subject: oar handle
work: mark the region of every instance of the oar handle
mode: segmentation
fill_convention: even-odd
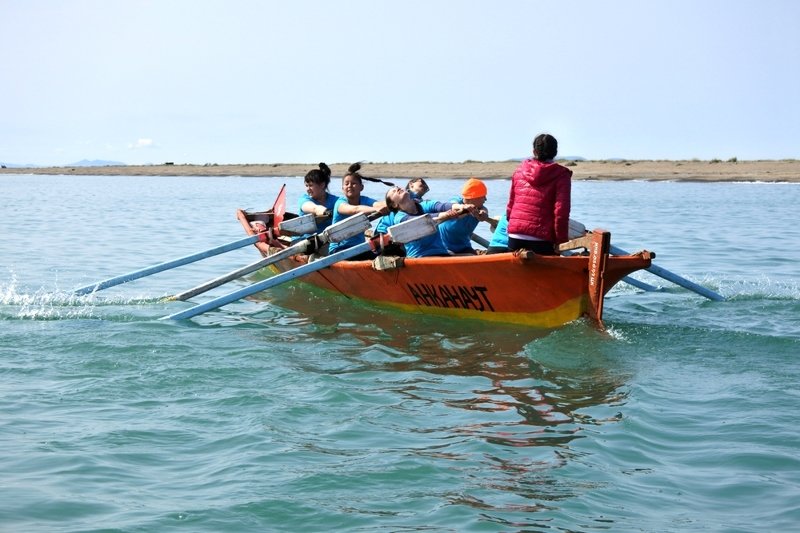
[[[340,240],[352,237],[364,231],[368,226],[369,222],[383,216],[378,210],[366,216],[366,221],[364,214],[356,214],[332,226],[322,232],[316,233],[270,256],[190,289],[172,296],[167,300],[186,300],[233,280],[270,265],[285,258],[301,253],[309,253],[313,243],[317,243],[317,239],[323,243],[329,240]],[[339,230],[335,231],[338,225]]]
[[[488,249],[490,246],[490,241],[479,235],[475,233],[471,233],[471,240],[472,240],[483,247]]]

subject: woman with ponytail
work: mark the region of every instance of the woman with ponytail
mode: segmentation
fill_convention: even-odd
[[[334,206],[332,223],[336,223],[350,216],[360,213],[370,214],[376,212],[387,212],[385,201],[379,201],[361,194],[364,188],[363,180],[380,181],[374,178],[368,178],[360,174],[361,163],[353,163],[349,168],[342,180],[342,190],[345,196],[339,197]],[[364,237],[357,235],[343,241],[330,244],[330,253],[340,251],[357,245],[364,241]],[[350,259],[357,260],[370,259],[375,256],[370,252],[366,252]]]

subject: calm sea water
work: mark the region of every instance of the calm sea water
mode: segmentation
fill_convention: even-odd
[[[156,319],[190,305],[160,299],[258,259],[250,247],[81,298],[69,294],[75,287],[242,238],[234,208],[269,208],[281,184],[287,183],[292,206],[302,190],[301,179],[1,176],[0,187],[0,530],[5,531],[614,531],[790,531],[800,525],[800,321],[798,185],[613,182],[575,182],[572,216],[589,226],[611,230],[613,243],[626,250],[655,250],[658,264],[725,295],[727,302],[712,302],[645,273],[635,276],[664,290],[650,294],[620,284],[606,299],[607,335],[580,321],[550,333],[396,314],[291,284],[182,323]],[[496,213],[503,206],[509,182],[491,181],[489,207]],[[445,199],[460,187],[457,181],[431,180],[432,197]],[[252,276],[195,299],[201,301],[253,282]],[[368,183],[366,194],[380,196],[381,187]]]

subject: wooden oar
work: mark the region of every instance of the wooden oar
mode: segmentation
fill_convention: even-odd
[[[367,241],[354,247],[329,255],[323,258],[285,272],[206,302],[182,311],[161,318],[161,320],[168,319],[180,320],[190,318],[225,305],[307,274],[327,267],[334,263],[350,258],[372,249],[372,243]]]
[[[378,236],[370,240],[353,247],[330,255],[307,264],[282,273],[262,281],[182,311],[160,318],[177,320],[190,318],[286,282],[327,267],[335,263],[374,249],[379,241],[383,241],[384,237]],[[418,216],[388,228],[389,237],[396,242],[405,243],[430,235],[437,231],[437,225],[448,217],[444,217],[435,221],[427,216]],[[461,213],[453,212],[454,217]]]
[[[73,294],[82,295],[101,290],[131,281],[147,276],[184,265],[260,242],[266,242],[266,234],[262,233],[232,242],[227,244],[158,264],[101,281],[97,282],[75,289]]]
[[[312,235],[274,254],[236,270],[168,298],[168,300],[186,300],[212,289],[265,267],[288,257],[307,252],[311,248],[312,242],[315,238],[322,244],[329,242],[338,242],[363,233],[370,225],[370,221],[382,215],[376,212],[368,216],[362,213],[351,216],[330,226],[320,233]]]
[[[309,243],[309,240],[304,240],[299,243],[291,246],[265,258],[259,260],[229,273],[199,285],[186,291],[179,293],[167,298],[170,301],[184,301],[198,295],[229,282],[261,269],[281,260],[307,251]]]
[[[487,249],[489,248],[490,243],[488,240],[481,236],[475,233],[471,233],[471,240]]]

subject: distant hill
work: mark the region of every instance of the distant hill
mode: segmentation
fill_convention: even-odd
[[[70,164],[64,166],[90,167],[103,166],[126,166],[126,164],[122,162],[115,161],[99,160],[87,160],[85,159],[80,161]]]
[[[127,166],[126,163],[116,161],[100,160],[87,160],[85,159],[80,161],[63,165],[50,165],[48,166],[61,167],[91,167],[114,166]],[[7,168],[35,168],[40,167],[43,165],[33,164],[18,164],[14,163],[0,162],[0,166]]]

